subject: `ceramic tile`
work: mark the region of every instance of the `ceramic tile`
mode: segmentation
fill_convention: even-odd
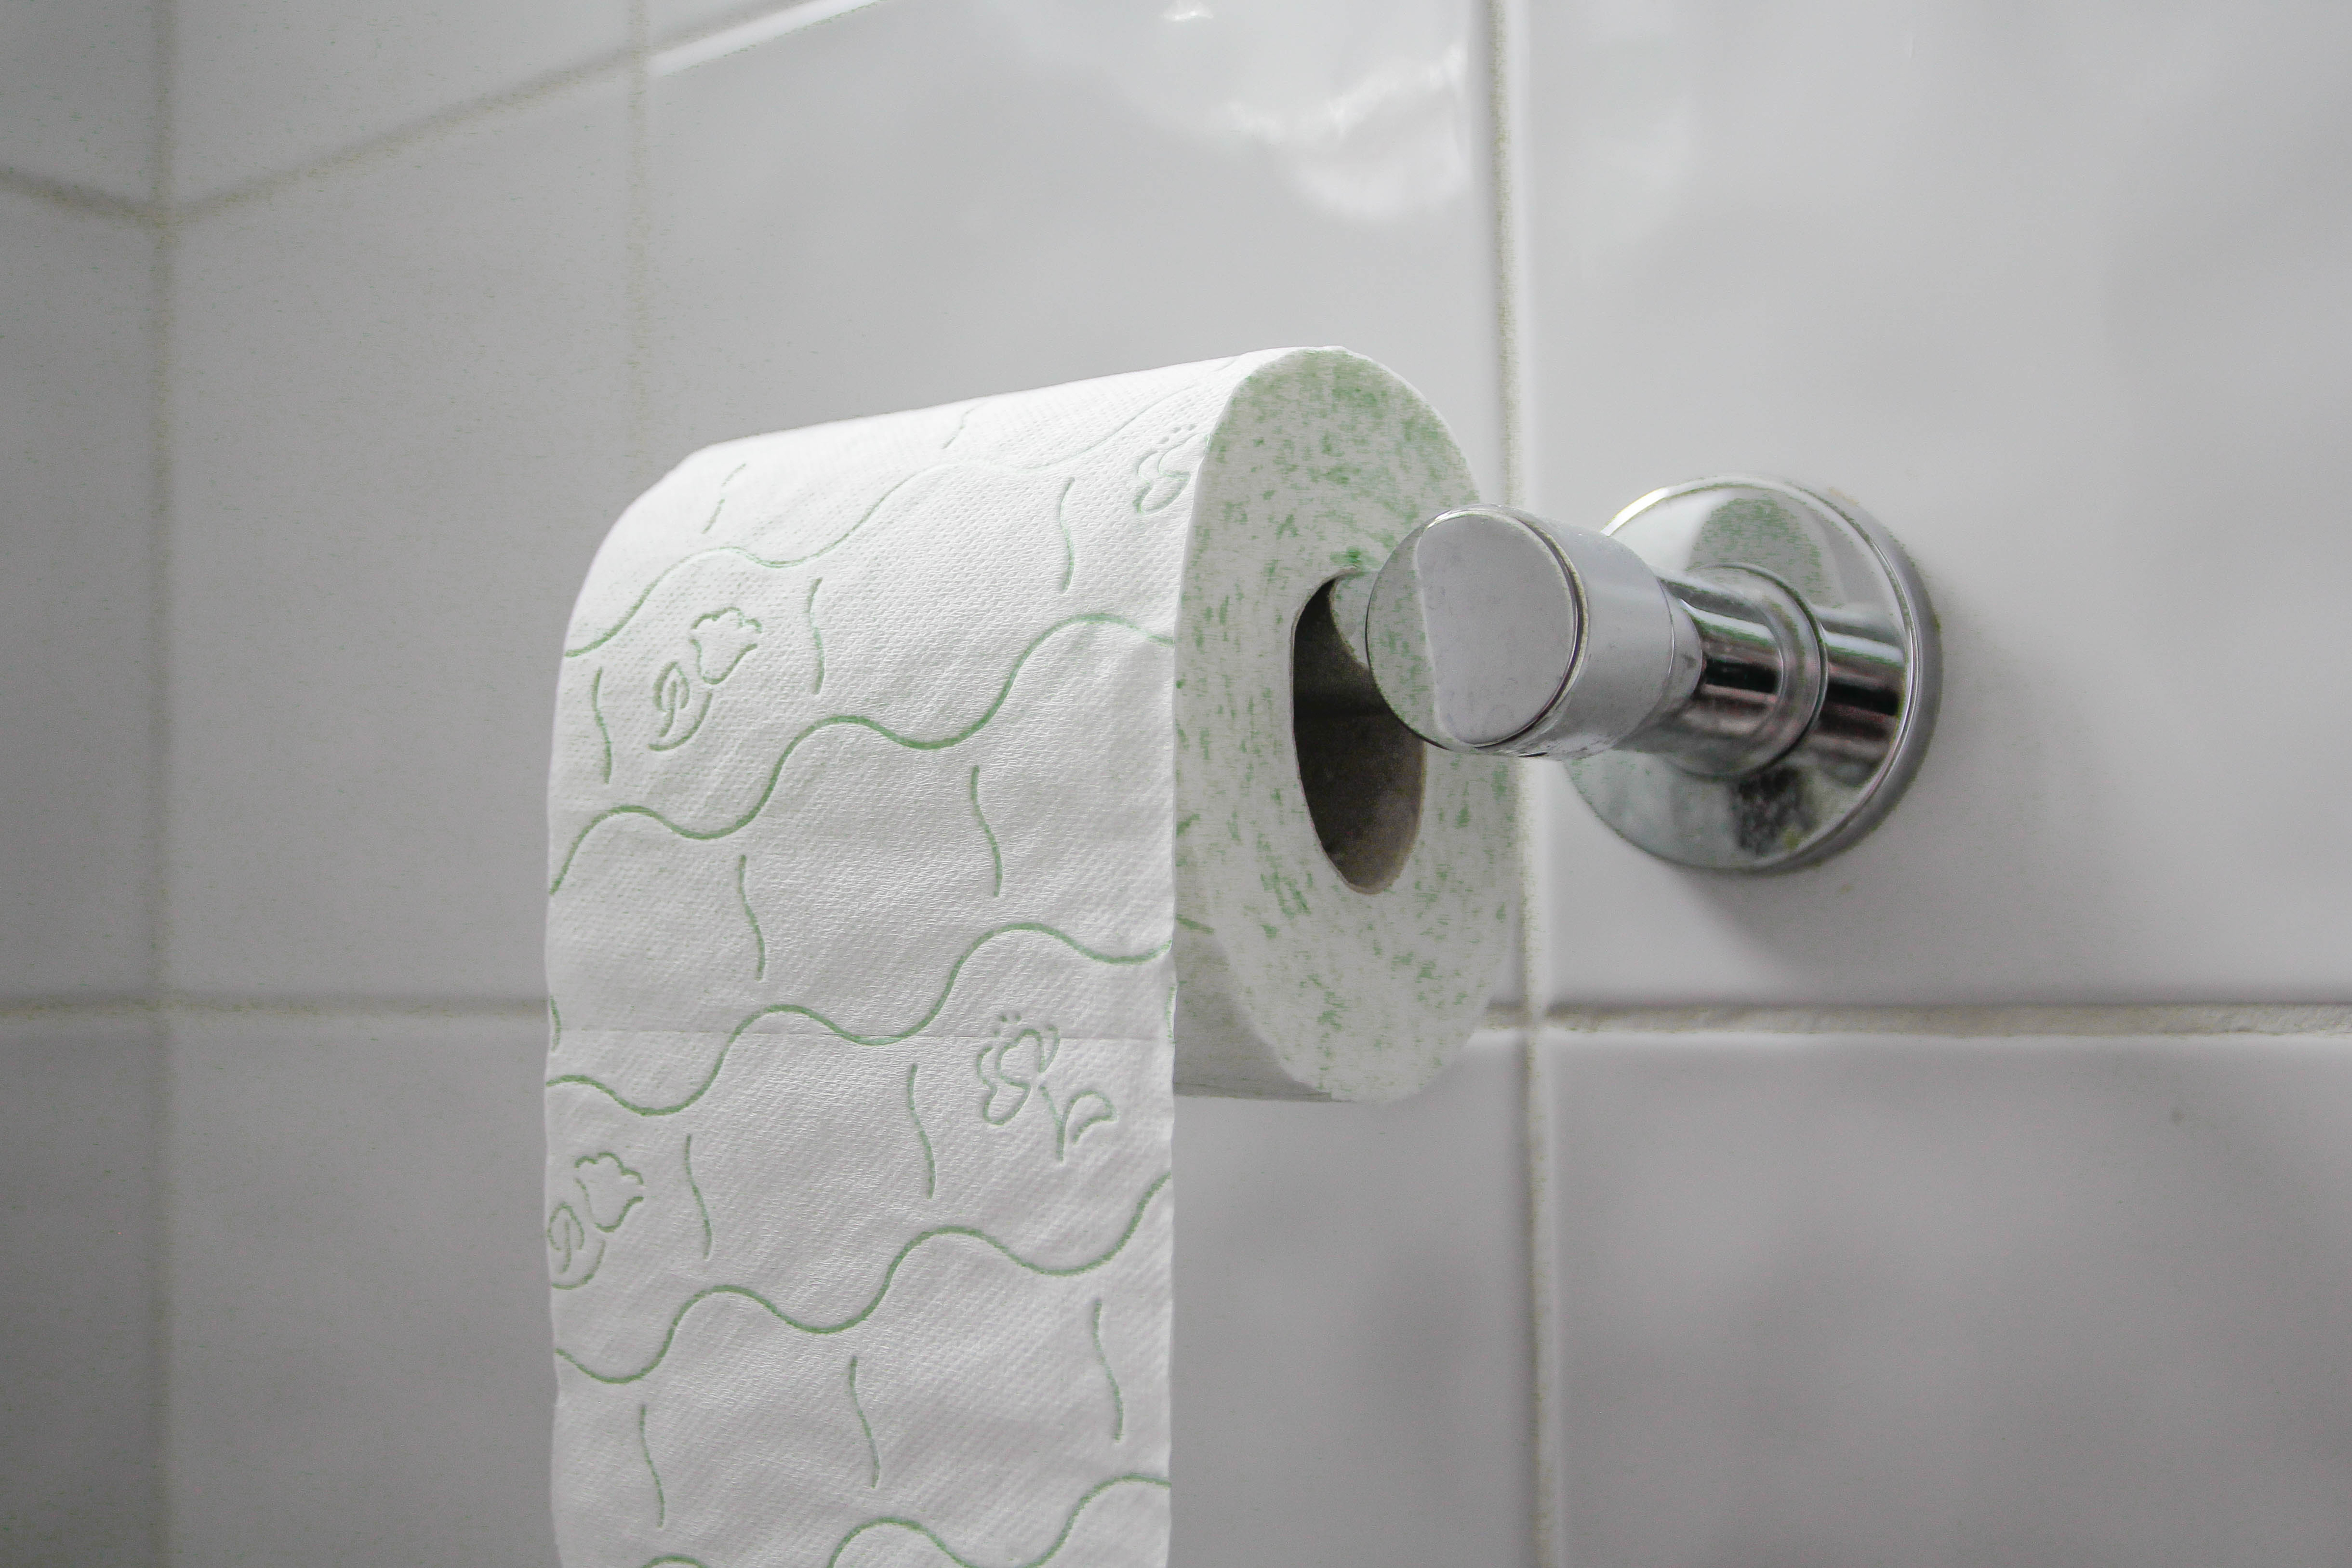
[[[139,991],[152,973],[147,905],[152,895],[151,812],[153,585],[153,235],[140,225],[3,192],[0,198],[0,492],[5,498],[7,569],[0,580],[0,797],[8,802],[9,830],[0,835],[0,996],[48,998]]]
[[[1266,13],[1096,6],[1073,0],[888,0],[653,82],[656,455],[665,464],[719,438],[1283,344],[1339,342],[1384,361],[1433,399],[1492,486],[1498,447],[1478,29],[1458,0],[1296,6]]]
[[[1420,388],[1450,422],[1490,493],[1499,482],[1499,434],[1485,170],[1481,37],[1468,5],[1422,0],[1190,16],[1037,0],[960,5],[887,0],[654,79],[654,449],[662,466],[717,439],[1285,343],[1342,343],[1382,360]],[[776,12],[780,19],[835,10],[821,3]]]
[[[1534,503],[1559,518],[1595,525],[1653,486],[1720,471],[1767,472],[1840,486],[1912,547],[1940,612],[1950,672],[1940,731],[1911,796],[1875,838],[1819,872],[1742,883],[1675,873],[1616,842],[1574,800],[1558,816],[1553,915],[1560,999],[2339,999],[2352,982],[2352,814],[2333,778],[2348,758],[2341,726],[2309,727],[2308,673],[2331,667],[2352,536],[2329,517],[2339,433],[2352,414],[2352,306],[2339,282],[2352,254],[2352,165],[2335,154],[2351,123],[2352,14],[2323,7],[2090,5],[2025,16],[1943,0],[1905,7],[1816,0],[1805,4],[1531,6],[1527,171]]]
[[[454,1563],[554,1564],[548,1506],[548,1429],[553,1395],[539,1228],[544,1022],[539,1017],[369,1019],[225,1013],[173,1027],[171,1472],[174,1561],[197,1568]]]
[[[1558,1248],[1568,1561],[1582,1568],[1802,1563],[1813,1568],[1966,1568],[1984,1563],[2328,1564],[2352,1559],[2352,1500],[2341,1480],[2352,1435],[2352,1375],[2342,1354],[2352,1311],[2352,1041],[1796,1040],[1654,1036],[1557,1040],[1548,1058]]]
[[[72,4],[12,5],[0,11],[0,168],[93,190],[124,200],[144,204],[153,194],[161,82],[159,0],[77,0]]]
[[[161,1226],[156,1165],[164,1081],[161,1039],[151,1022],[34,1016],[0,1024],[0,1333],[8,1371],[0,1380],[0,1555],[14,1563],[108,1563],[140,1568],[160,1561],[161,1479],[158,1415],[163,1391],[153,1342],[159,1310],[157,1254]]]
[[[520,998],[540,995],[545,749],[556,647],[585,562],[628,494],[623,89],[600,83],[196,223],[181,238],[175,377],[171,977],[177,988],[206,993]]]
[[[621,55],[627,46],[627,0],[506,0],[464,5],[314,5],[299,0],[174,0],[173,174],[177,200],[196,200],[335,154],[452,110],[514,92],[560,73]]]
[[[1178,1102],[1179,1210],[1174,1354],[1176,1508],[1171,1563],[1181,1568],[1229,1563],[1520,1563],[1529,1560],[1529,1361],[1521,1052],[1505,1037],[1483,1036],[1430,1090],[1391,1107],[1193,1100]]]

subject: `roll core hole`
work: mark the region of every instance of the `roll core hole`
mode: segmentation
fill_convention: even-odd
[[[1295,628],[1293,655],[1293,732],[1300,781],[1319,845],[1345,882],[1360,892],[1379,893],[1395,882],[1417,838],[1424,787],[1425,744],[1401,722],[1381,698],[1369,669],[1340,635],[1332,609],[1333,583],[1326,582],[1308,601]]]

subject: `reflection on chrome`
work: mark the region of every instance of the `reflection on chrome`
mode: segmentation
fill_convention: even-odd
[[[1408,533],[1376,575],[1363,613],[1365,656],[1381,698],[1411,731],[1448,750],[1559,758],[1602,821],[1633,842],[1671,862],[1714,871],[1779,872],[1815,863],[1857,841],[1891,810],[1916,768],[1932,729],[1940,679],[1937,632],[1924,586],[1894,538],[1849,502],[1780,481],[1730,476],[1663,490],[1633,505],[1602,532],[1556,524],[1506,507],[1475,506],[1444,514]]]

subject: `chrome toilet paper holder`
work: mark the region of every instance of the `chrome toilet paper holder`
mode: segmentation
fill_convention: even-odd
[[[1853,844],[1886,816],[1915,774],[1931,737],[1941,686],[1937,627],[1924,583],[1895,537],[1848,500],[1777,479],[1733,476],[1675,486],[1640,498],[1600,531],[1547,521],[1507,507],[1479,505],[1449,511],[1412,529],[1379,569],[1331,585],[1331,621],[1396,718],[1428,743],[1460,753],[1559,758],[1600,818],[1631,842],[1669,862],[1721,873],[1778,873],[1811,865]]]

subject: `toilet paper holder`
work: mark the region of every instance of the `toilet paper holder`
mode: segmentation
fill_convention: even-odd
[[[1780,873],[1816,863],[1855,842],[1886,816],[1916,772],[1932,733],[1941,683],[1937,624],[1924,583],[1894,536],[1847,499],[1780,480],[1732,475],[1672,486],[1640,498],[1600,531],[1547,521],[1507,507],[1479,505],[1447,512],[1412,529],[1379,570],[1335,580],[1329,593],[1330,621],[1394,717],[1428,743],[1456,752],[1559,758],[1601,819],[1632,843],[1678,864],[1727,873]]]

